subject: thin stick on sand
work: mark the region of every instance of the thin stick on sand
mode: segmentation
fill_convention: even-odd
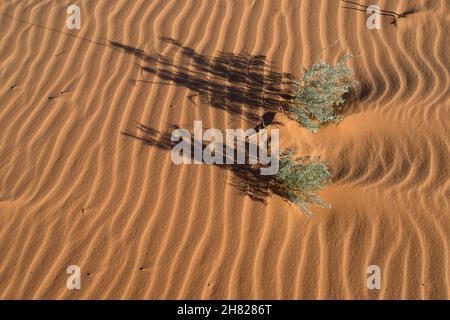
[[[403,16],[403,15],[393,11],[385,10],[381,10],[380,8],[380,14],[385,15],[398,17],[396,18],[402,18]],[[360,4],[355,2],[346,0],[342,0],[343,2],[355,5],[361,7],[365,9],[364,11],[366,11],[369,6]],[[350,9],[363,11],[363,10],[355,8],[349,7],[343,7]]]

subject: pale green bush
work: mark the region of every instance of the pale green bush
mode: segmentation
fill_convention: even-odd
[[[296,82],[298,86],[295,94],[293,107],[290,110],[298,122],[313,132],[317,132],[321,124],[332,122],[337,123],[341,121],[342,117],[337,114],[336,108],[344,103],[344,94],[355,88],[358,84],[354,77],[354,73],[347,63],[352,56],[351,54],[345,54],[334,67],[323,61],[319,61],[315,63],[308,69],[304,70],[301,80]]]
[[[315,192],[321,190],[331,182],[331,174],[328,168],[328,162],[319,160],[318,158],[306,157],[300,157],[293,160],[293,150],[289,150],[286,154],[281,154],[279,170],[276,176],[278,184],[279,191],[291,201],[297,205],[309,218],[312,214],[310,207],[311,204],[315,204],[325,208],[331,208],[331,205],[323,201]]]

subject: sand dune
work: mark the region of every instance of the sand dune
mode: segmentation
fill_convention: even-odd
[[[101,299],[177,299],[274,299],[405,299],[450,298],[450,192],[449,165],[450,71],[449,42],[450,4],[447,0],[379,1],[384,9],[413,12],[395,26],[383,19],[383,30],[368,30],[364,13],[341,8],[338,0],[290,0],[86,1],[77,1],[82,11],[82,30],[65,29],[66,9],[73,1],[2,0],[0,6],[0,102],[0,298]],[[290,81],[317,58],[322,49],[337,41],[335,45],[321,53],[321,58],[333,62],[348,51],[357,56],[351,63],[362,87],[346,108],[344,121],[312,134],[279,112],[277,118],[282,148],[297,147],[300,153],[318,155],[330,161],[334,183],[319,194],[334,207],[330,210],[316,208],[310,219],[280,197],[259,191],[258,184],[228,167],[201,165],[176,165],[171,162],[168,138],[173,127],[192,129],[194,120],[201,120],[207,128],[253,128],[266,111],[278,111]],[[68,265],[80,265],[82,272],[82,290],[67,290],[66,284]],[[382,269],[382,290],[367,290],[367,266],[374,264]]]

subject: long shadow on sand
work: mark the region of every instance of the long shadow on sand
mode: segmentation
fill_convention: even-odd
[[[192,93],[188,99],[195,105],[195,98],[199,97],[199,102],[230,113],[252,123],[261,122],[255,127],[256,131],[274,122],[275,113],[290,108],[292,101],[292,90],[294,86],[294,77],[290,74],[273,71],[274,64],[267,61],[265,56],[242,53],[236,54],[224,51],[212,56],[201,54],[177,41],[170,38],[160,38],[166,44],[173,47],[170,56],[161,54],[149,55],[140,49],[113,41],[109,41],[109,46],[141,59],[142,72],[157,76],[167,84],[172,84],[188,88]],[[238,188],[242,194],[249,196],[253,200],[265,203],[268,196],[272,194],[281,195],[273,176],[261,176],[259,167],[245,164],[214,165],[233,173],[231,184]],[[146,145],[160,149],[170,151],[176,143],[171,141],[171,132],[179,127],[170,124],[166,131],[162,132],[137,122],[135,130],[122,132],[124,136],[138,140]],[[146,80],[134,80],[145,82],[154,83]],[[198,142],[204,146],[205,142]]]
[[[167,51],[176,53],[169,56],[159,54],[153,55],[147,55],[143,50],[127,45],[112,41],[108,42],[110,46],[142,59],[143,63],[142,71],[156,76],[168,84],[172,84],[188,88],[192,93],[188,99],[195,105],[194,98],[198,97],[201,103],[229,112],[234,115],[242,117],[249,122],[260,118],[261,112],[276,112],[289,107],[292,102],[292,89],[294,85],[294,77],[290,74],[273,71],[274,63],[268,62],[264,55],[251,55],[244,52],[237,54],[224,51],[212,56],[203,55],[173,39],[164,37],[162,41],[176,49]]]
[[[212,164],[223,170],[228,170],[232,172],[231,184],[237,188],[242,195],[248,196],[253,200],[266,204],[268,196],[275,194],[283,198],[286,196],[281,192],[282,188],[277,183],[273,176],[265,176],[260,174],[260,169],[257,165],[241,164]],[[167,131],[161,132],[136,121],[135,129],[132,131],[123,131],[121,135],[141,141],[145,145],[170,152],[177,142],[171,141],[171,132],[179,127],[170,124]],[[208,145],[203,141],[195,141],[192,137],[191,144],[192,148],[191,152],[192,156],[191,160],[195,160],[193,146],[197,143],[201,144],[203,149]],[[224,145],[222,152],[223,156],[223,162],[226,163],[226,145]],[[245,148],[248,150],[248,143]]]

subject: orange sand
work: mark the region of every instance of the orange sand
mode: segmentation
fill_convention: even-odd
[[[0,10],[0,298],[99,299],[111,298],[268,299],[397,299],[450,298],[450,219],[449,138],[450,85],[449,64],[450,2],[445,0],[378,1],[381,7],[395,11],[416,10],[395,27],[384,18],[382,30],[368,30],[365,13],[342,9],[338,0],[239,0],[137,1],[116,0],[76,1],[82,11],[82,30],[66,30],[66,8],[74,1],[2,0]],[[331,162],[334,183],[319,194],[334,207],[330,210],[314,208],[315,215],[310,219],[280,197],[271,195],[258,200],[242,193],[242,183],[233,171],[219,166],[173,165],[164,139],[175,125],[190,130],[194,120],[202,120],[205,128],[254,128],[266,105],[233,99],[231,92],[242,90],[228,68],[237,61],[265,63],[265,81],[300,74],[301,66],[309,66],[323,48],[338,40],[337,44],[322,54],[323,59],[334,62],[347,51],[360,56],[351,63],[362,86],[357,98],[346,107],[346,120],[313,134],[279,113],[281,148],[296,146],[300,153],[318,155]],[[66,289],[66,268],[74,263],[82,268],[82,290]],[[372,264],[382,267],[382,290],[367,290],[367,267]],[[225,71],[213,73],[220,61],[224,59]],[[248,81],[244,66],[235,68]]]

